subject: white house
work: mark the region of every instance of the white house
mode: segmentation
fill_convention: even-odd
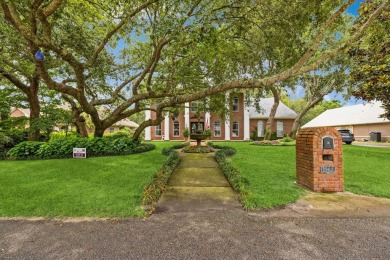
[[[337,129],[349,129],[355,136],[355,140],[369,140],[370,134],[372,132],[380,132],[381,134],[382,141],[390,141],[390,120],[379,117],[386,112],[382,106],[381,102],[370,102],[368,103],[355,105],[338,108],[327,110],[303,126],[302,128],[310,127],[331,126]]]

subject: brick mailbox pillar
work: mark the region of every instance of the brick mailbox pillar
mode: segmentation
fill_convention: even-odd
[[[302,186],[317,192],[339,192],[344,191],[343,164],[342,153],[342,139],[340,134],[336,129],[329,127],[315,127],[311,128],[300,129],[296,139],[296,167],[297,183]]]

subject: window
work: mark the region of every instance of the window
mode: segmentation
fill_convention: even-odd
[[[235,112],[239,111],[239,101],[238,97],[233,97],[233,102],[232,106],[233,112]]]
[[[279,121],[277,123],[277,137],[283,137],[284,133],[283,135],[283,122]]]
[[[174,128],[173,131],[173,136],[179,136],[180,134],[180,123],[177,121],[175,121],[173,127]]]
[[[233,137],[238,137],[239,135],[239,127],[238,122],[234,121],[233,123],[232,134]]]
[[[258,134],[257,132],[258,137],[264,137],[264,122],[262,121],[258,121],[257,127],[258,129]]]
[[[155,136],[161,136],[161,131],[162,133],[161,129],[161,125],[157,125],[156,127],[155,125]]]
[[[198,111],[198,107],[200,107],[201,103],[201,101],[192,101],[191,104],[191,112],[196,112]]]
[[[214,136],[216,137],[220,137],[221,135],[221,125],[220,121],[215,121],[214,124]]]
[[[115,128],[111,127],[109,130],[110,133],[114,133],[115,132]]]

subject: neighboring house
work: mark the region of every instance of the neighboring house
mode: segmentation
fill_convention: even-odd
[[[20,116],[30,117],[30,109],[20,108],[15,108],[11,109],[11,111],[10,116],[13,117],[22,117]]]
[[[122,119],[110,127],[105,130],[105,133],[113,133],[117,132],[122,129],[127,128],[131,129],[132,130],[136,129],[139,125],[132,121],[128,119]],[[30,109],[26,108],[13,108],[11,111],[10,116],[13,117],[19,117],[23,116],[28,117],[30,116]],[[52,129],[55,131],[60,131],[62,128],[62,126],[56,126]],[[68,110],[71,108],[67,105],[63,105],[58,108],[62,108],[66,110]],[[88,133],[93,133],[94,129],[92,128],[87,128]]]
[[[136,123],[128,119],[122,119],[110,127],[106,129],[104,133],[114,133],[126,128],[131,129],[129,130],[134,130],[140,126]],[[87,128],[87,131],[89,134],[94,132],[94,129],[92,128]]]
[[[273,102],[273,98],[267,98],[261,99],[259,103],[261,112],[256,111],[256,107],[246,107],[244,103],[244,93],[230,94],[231,103],[230,112],[230,120],[225,121],[216,114],[207,112],[205,113],[200,113],[200,123],[203,129],[209,129],[211,132],[210,140],[249,140],[255,130],[258,137],[263,137],[265,127]],[[164,120],[160,125],[145,128],[145,140],[184,140],[183,133],[184,128],[188,128],[190,132],[198,127],[197,106],[197,101],[185,104],[185,111],[181,113],[173,119],[167,114]],[[272,131],[277,133],[278,138],[290,133],[293,122],[297,115],[296,113],[281,102],[280,102],[272,128]],[[155,112],[146,111],[145,120],[156,118]]]
[[[370,132],[380,132],[381,134],[382,141],[390,141],[390,121],[379,117],[380,115],[385,113],[385,111],[381,106],[381,102],[371,102],[369,103],[349,106],[327,110],[303,126],[301,128],[325,126],[331,126],[337,129],[349,129],[354,135],[356,140],[370,140]]]

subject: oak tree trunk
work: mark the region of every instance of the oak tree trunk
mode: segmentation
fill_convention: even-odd
[[[269,140],[271,139],[272,131],[272,127],[277,110],[278,107],[280,102],[280,91],[276,89],[276,88],[272,86],[271,89],[274,98],[274,102],[271,109],[268,119],[266,123],[265,130],[264,140]]]
[[[40,105],[38,97],[38,81],[37,84],[32,84],[28,89],[29,92],[26,93],[28,97],[28,99],[30,110],[30,115],[29,117],[30,129],[35,120],[39,120],[40,114]],[[29,132],[28,139],[30,141],[39,141],[40,139],[40,130],[41,129],[37,128],[34,130]]]

